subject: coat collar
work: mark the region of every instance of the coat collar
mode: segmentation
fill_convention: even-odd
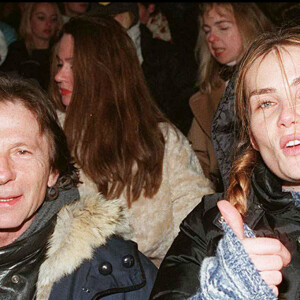
[[[189,100],[190,107],[199,125],[208,137],[210,138],[211,134],[211,126],[214,115],[217,109],[218,104],[225,90],[225,82],[222,81],[220,87],[213,89],[210,94],[203,94],[199,92],[195,93]]]
[[[254,228],[266,211],[270,212],[274,214],[281,214],[285,212],[289,212],[290,208],[295,206],[295,201],[292,196],[291,193],[282,191],[282,181],[275,175],[268,168],[261,159],[255,168],[253,172],[251,181],[252,187],[248,201],[249,208],[247,214],[244,219],[249,227]],[[218,228],[222,229],[222,218],[220,213],[218,212],[213,222]]]
[[[266,211],[274,212],[275,213],[287,210],[289,207],[293,206],[295,202],[290,192],[282,192],[282,180],[272,173],[261,159],[259,163],[255,168],[252,177],[252,183],[253,191],[256,196],[258,201]]]
[[[130,227],[126,217],[126,209],[119,200],[113,200],[107,201],[99,194],[87,196],[79,201],[65,206],[58,214],[57,221],[54,231],[49,241],[49,246],[45,260],[40,269],[37,285],[37,300],[45,300],[49,297],[53,284],[63,277],[70,274],[81,265],[84,260],[92,258],[95,249],[105,244],[107,239],[114,234],[123,236],[126,240],[130,238]]]

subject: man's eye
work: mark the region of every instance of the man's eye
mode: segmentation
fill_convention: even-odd
[[[19,149],[18,154],[23,155],[30,153],[26,150],[20,150]]]

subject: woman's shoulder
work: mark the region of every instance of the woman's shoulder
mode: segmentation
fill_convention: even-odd
[[[167,145],[167,143],[178,142],[183,142],[186,140],[187,142],[187,139],[183,134],[176,126],[171,123],[166,122],[162,122],[159,124],[160,130],[161,130],[166,142]]]

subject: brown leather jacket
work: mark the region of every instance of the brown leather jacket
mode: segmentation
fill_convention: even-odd
[[[211,141],[211,124],[219,102],[225,89],[225,82],[220,87],[215,89],[209,94],[203,94],[199,92],[196,93],[190,98],[189,103],[194,116],[191,127],[188,134],[188,138],[192,145],[193,150],[194,150],[203,169],[205,176],[212,180],[215,186],[216,190],[221,191],[222,189],[219,170],[217,160],[214,151],[213,145]]]

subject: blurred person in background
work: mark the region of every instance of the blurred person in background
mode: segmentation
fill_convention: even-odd
[[[255,3],[233,3],[227,2],[217,3],[209,2],[200,4],[199,25],[199,34],[195,51],[199,64],[197,85],[199,89],[189,100],[190,106],[194,116],[188,137],[204,171],[205,175],[213,181],[217,191],[223,191],[223,184],[215,152],[211,138],[212,122],[220,100],[225,90],[225,88],[243,54],[257,35],[272,29],[272,25]],[[227,150],[232,152],[232,149]]]
[[[85,13],[86,13],[89,8],[89,2],[63,2],[59,5],[63,7],[62,8],[63,22],[65,23],[72,17],[81,15]]]
[[[2,31],[0,29],[0,64],[1,66],[6,58],[7,53],[8,49],[5,37]]]
[[[140,23],[146,25],[148,29],[152,32],[153,37],[156,38],[161,39],[168,42],[172,40],[170,31],[168,21],[165,15],[163,15],[163,14],[159,8],[159,4],[157,3],[141,2],[138,3],[139,13],[139,17]]]
[[[36,2],[32,3],[27,3],[22,16],[19,35],[21,40],[13,42],[9,47],[7,57],[0,70],[4,72],[14,72],[26,78],[32,78],[38,81],[41,87],[46,90],[48,86],[50,75],[50,56],[52,43],[62,25],[62,17],[57,5],[55,2]]]

